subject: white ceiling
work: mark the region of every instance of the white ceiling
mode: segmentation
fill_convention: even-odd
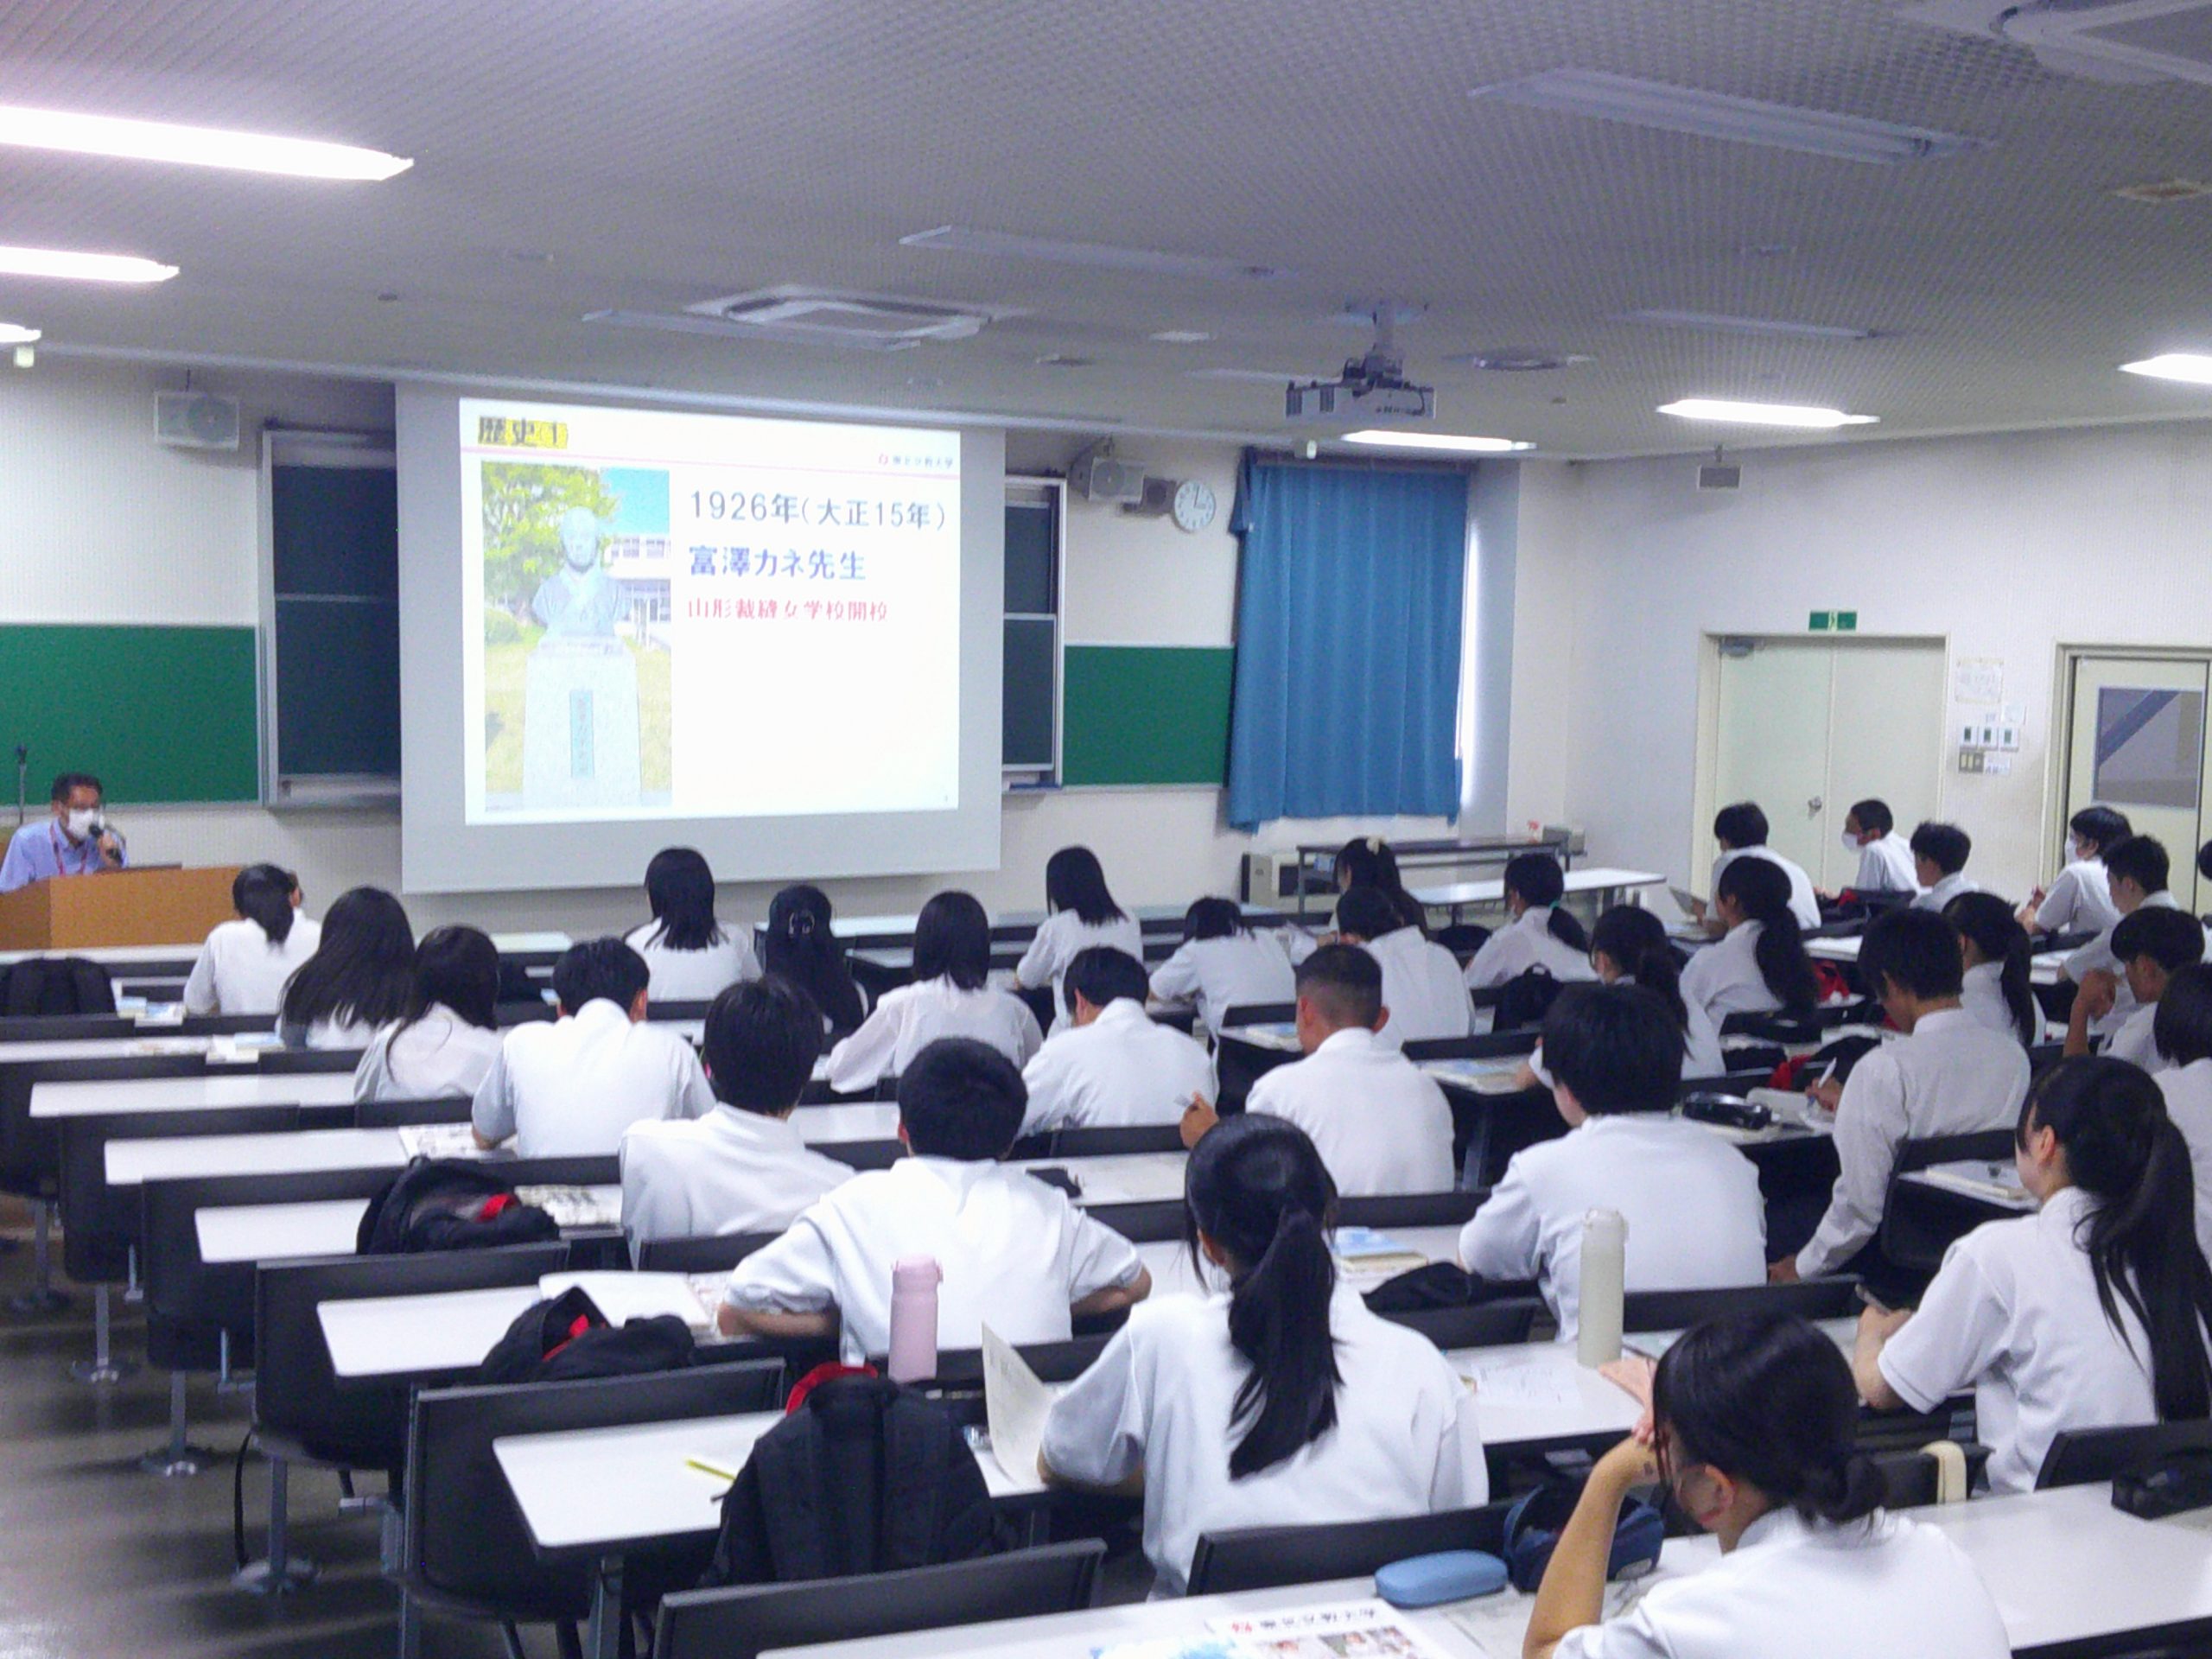
[[[336,185],[0,149],[0,241],[149,254],[183,267],[175,281],[143,291],[0,277],[0,317],[44,326],[54,346],[539,378],[1249,435],[1282,431],[1279,386],[1191,378],[1195,367],[1330,372],[1364,337],[1329,317],[1350,298],[1390,294],[1428,308],[1401,336],[1413,375],[1438,387],[1439,427],[1522,438],[1569,456],[1688,450],[1755,434],[1685,425],[1653,410],[1684,394],[1835,404],[1883,419],[1848,438],[2212,413],[2212,394],[2115,373],[2121,360],[2212,343],[2212,200],[2152,207],[2114,198],[2119,185],[2173,175],[2212,179],[2212,87],[2108,86],[2053,76],[2018,48],[1907,24],[1886,0],[15,0],[0,13],[0,100],[341,139],[412,156],[415,168],[386,185]],[[1993,147],[1968,156],[1886,168],[1654,132],[1467,98],[1473,86],[1568,65],[1983,137]],[[969,340],[881,355],[638,332],[582,321],[599,308],[671,311],[716,296],[789,282],[973,302],[1022,312]],[[1250,260],[1294,273],[1266,284],[1134,275],[901,247],[900,236],[944,224]],[[1805,341],[1661,330],[1610,320],[1649,307],[1876,328],[1872,341]],[[1592,362],[1541,374],[1479,373],[1448,354],[1531,344],[1591,355]],[[1210,331],[1203,345],[1154,344],[1161,329]],[[1053,352],[1096,359],[1089,368],[1039,365]]]

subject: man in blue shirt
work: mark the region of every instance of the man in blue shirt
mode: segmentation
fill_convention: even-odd
[[[104,791],[99,779],[87,773],[67,772],[55,778],[51,794],[51,817],[48,821],[27,823],[14,833],[0,866],[0,893],[11,892],[30,884],[63,875],[91,874],[124,868],[128,858],[120,839],[103,822]]]

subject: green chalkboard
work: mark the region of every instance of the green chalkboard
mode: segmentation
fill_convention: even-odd
[[[1226,776],[1234,651],[1226,647],[1069,645],[1065,650],[1061,782],[1065,785],[1224,785]]]
[[[17,744],[29,747],[29,791],[35,805],[43,801],[53,775],[62,771],[87,771],[100,775],[113,804],[252,801],[258,797],[257,715],[254,629],[248,627],[173,626],[10,626],[0,628],[0,756],[11,762]]]

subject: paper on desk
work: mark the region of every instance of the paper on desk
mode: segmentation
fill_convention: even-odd
[[[1478,1401],[1509,1408],[1540,1408],[1572,1407],[1580,1399],[1573,1375],[1559,1363],[1559,1357],[1548,1352],[1538,1355],[1501,1355],[1475,1358],[1467,1363],[1463,1373],[1475,1387]]]
[[[556,1297],[570,1288],[582,1288],[611,1323],[619,1325],[632,1319],[672,1315],[696,1327],[702,1322],[700,1304],[686,1275],[677,1273],[599,1271],[548,1274],[538,1281],[539,1294],[549,1300]]]
[[[1273,1614],[1243,1615],[1211,1620],[1207,1629],[1235,1643],[1234,1652],[1276,1659],[1346,1659],[1346,1656],[1389,1656],[1402,1659],[1443,1659],[1443,1651],[1387,1603],[1373,1599],[1301,1608]]]
[[[994,1455],[1008,1478],[1023,1486],[1033,1485],[1039,1478],[1039,1461],[1046,1421],[1054,1395],[1015,1349],[986,1324],[980,1333],[987,1420]]]
[[[517,1195],[523,1202],[545,1210],[563,1230],[614,1226],[620,1224],[620,1198],[605,1199],[588,1186],[559,1185],[534,1185],[518,1187]]]
[[[476,1145],[473,1124],[467,1122],[415,1124],[399,1126],[397,1130],[402,1147],[409,1157],[449,1158],[470,1158],[484,1156],[484,1150]]]

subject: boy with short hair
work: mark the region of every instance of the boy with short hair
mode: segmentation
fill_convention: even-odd
[[[1817,928],[1821,922],[1817,895],[1809,875],[1801,866],[1767,846],[1770,826],[1765,813],[1755,802],[1729,804],[1716,813],[1712,830],[1720,850],[1711,868],[1709,895],[1717,896],[1721,874],[1731,862],[1743,857],[1757,857],[1773,863],[1786,874],[1789,885],[1789,907],[1802,931]],[[1712,913],[1709,900],[1700,900],[1692,907],[1695,917],[1716,939],[1728,931]]]
[[[1473,1012],[1460,964],[1450,951],[1429,940],[1420,927],[1406,924],[1389,896],[1377,887],[1354,887],[1341,896],[1336,912],[1339,941],[1363,947],[1382,967],[1383,1001],[1389,1010],[1382,1035],[1394,1044],[1468,1036]]]
[[[1916,894],[1920,887],[1914,855],[1907,839],[1896,832],[1893,811],[1885,801],[1871,798],[1853,804],[1847,810],[1841,839],[1846,850],[1857,853],[1859,863],[1851,890],[1862,894],[1888,893]]]
[[[1029,1102],[1023,1135],[1064,1128],[1166,1126],[1179,1123],[1192,1095],[1209,1093],[1213,1086],[1213,1065],[1204,1047],[1184,1033],[1154,1021],[1145,1010],[1149,982],[1142,963],[1119,949],[1095,945],[1075,955],[1061,980],[1068,1020],[1023,1068]]]
[[[2139,910],[2178,909],[2178,901],[2169,889],[2171,862],[2163,843],[2152,836],[2133,835],[2106,849],[2103,860],[2110,900],[2120,918],[2064,959],[2062,972],[2079,988],[2077,997],[2090,997],[2088,1032],[2092,1036],[2108,1037],[2115,1033],[2133,1014],[2136,1005],[2124,978],[2121,963],[2112,946],[2118,923]]]
[[[2167,1065],[2154,1039],[2154,1026],[2158,1005],[2174,973],[2203,961],[2205,943],[2203,931],[2196,918],[2177,908],[2139,906],[2116,924],[2110,948],[2121,966],[2133,1007],[2102,1050],[2107,1058],[2127,1061],[2154,1075]],[[2070,1012],[2064,1052],[2069,1057],[2090,1053],[2090,1022],[2109,1007],[2101,985],[2083,987]]]
[[[1922,890],[1913,902],[1914,907],[1939,913],[1955,898],[1980,888],[1962,874],[1971,854],[1972,840],[1966,831],[1953,823],[1929,821],[1917,825],[1909,842],[1915,866],[1915,878]]]

